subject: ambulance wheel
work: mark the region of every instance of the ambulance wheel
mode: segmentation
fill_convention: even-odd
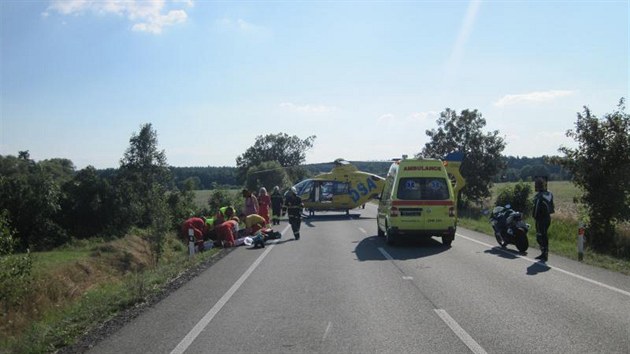
[[[442,242],[444,246],[450,247],[454,239],[454,235],[450,235],[446,236],[443,236],[442,238]]]
[[[386,243],[391,246],[395,245],[397,240],[397,236],[393,230],[389,229],[388,228],[385,234],[386,239]]]

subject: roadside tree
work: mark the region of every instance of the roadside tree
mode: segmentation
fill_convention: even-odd
[[[567,131],[566,135],[579,143],[577,148],[560,147],[559,151],[567,156],[557,159],[561,165],[572,172],[574,183],[583,189],[582,201],[587,209],[589,221],[588,238],[590,246],[597,250],[604,251],[612,251],[615,247],[615,236],[616,226],[619,221],[626,221],[630,219],[630,146],[630,115],[625,112],[625,101],[622,97],[615,112],[605,114],[601,120],[593,114],[588,107],[584,107],[584,111],[577,114],[577,119],[574,130]]]
[[[93,166],[89,166],[77,172],[73,179],[62,185],[62,191],[60,223],[73,237],[82,238],[87,238],[95,236],[104,231],[110,226],[115,211],[114,200],[115,192],[108,181],[100,177]]]
[[[151,123],[141,125],[140,133],[131,135],[129,147],[120,162],[120,166],[117,184],[119,202],[121,202],[119,220],[123,221],[123,226],[136,226],[150,229],[150,238],[155,264],[158,263],[163,250],[165,236],[173,223],[173,214],[169,209],[168,197],[171,178],[171,173],[167,165],[165,152],[158,149],[157,132],[153,129]]]
[[[283,190],[289,187],[291,183],[289,176],[285,168],[284,168],[276,161],[268,161],[252,167],[248,170],[245,185],[249,190],[255,191],[264,186],[270,194],[273,187],[278,185]]]
[[[151,122],[141,126],[140,132],[131,136],[129,146],[120,162],[120,166],[117,183],[119,200],[127,217],[125,221],[129,226],[134,225],[141,227],[149,227],[152,223],[151,209],[154,204],[164,202],[159,198],[164,198],[171,176],[167,165],[165,152],[158,150],[157,132],[152,127]]]
[[[458,115],[456,111],[446,108],[437,120],[438,128],[425,131],[430,139],[419,155],[432,158],[444,158],[449,152],[460,151],[465,155],[461,167],[461,174],[466,180],[466,185],[460,193],[469,201],[478,201],[490,196],[493,178],[505,168],[505,161],[502,156],[505,145],[504,139],[498,136],[498,131],[489,132],[484,134],[482,130],[487,122],[477,110],[464,110]],[[460,195],[459,201],[463,200]]]
[[[280,133],[276,134],[270,134],[263,136],[257,136],[255,143],[252,147],[248,148],[244,153],[236,158],[236,165],[238,169],[238,179],[240,183],[245,182],[248,170],[252,167],[270,161],[277,161],[283,167],[293,167],[298,166],[304,162],[307,151],[312,148],[316,136],[312,135],[303,140],[296,136],[290,136],[285,133]],[[296,169],[292,168],[287,172],[292,180],[301,173]]]
[[[239,210],[241,209],[236,207],[239,206],[238,199],[235,194],[241,191],[234,192],[227,190],[217,189],[212,192],[207,201],[208,209],[202,211],[202,213],[209,216],[213,216],[218,212],[221,207],[228,206],[233,206]]]
[[[56,220],[60,211],[60,205],[61,193],[59,184],[55,179],[41,164],[31,160],[28,151],[20,151],[18,157],[12,156],[0,157],[0,210],[7,210],[9,214],[7,215],[16,231],[17,250],[24,251],[28,248],[36,250],[45,250],[62,244],[68,241],[68,236],[64,229],[60,227]]]

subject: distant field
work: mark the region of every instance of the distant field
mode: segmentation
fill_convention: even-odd
[[[208,207],[208,201],[211,196],[216,190],[196,190],[192,192],[195,194],[194,201],[195,205],[201,208]],[[227,190],[227,191],[233,193],[232,199],[237,200],[240,196],[240,189]]]
[[[208,206],[208,200],[210,197],[213,190],[197,190],[193,192],[195,193],[194,201],[195,205],[196,205],[201,208]]]

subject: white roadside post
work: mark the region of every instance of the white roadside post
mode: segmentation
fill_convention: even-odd
[[[584,259],[584,224],[580,222],[580,225],[578,229],[578,260],[581,261]]]
[[[195,254],[194,239],[194,229],[190,228],[188,229],[189,243],[189,257],[191,257]]]

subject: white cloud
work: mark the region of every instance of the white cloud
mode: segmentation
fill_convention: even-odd
[[[173,3],[182,3],[188,6],[189,7],[194,7],[194,3],[193,0],[173,0]]]
[[[387,114],[383,114],[376,120],[380,123],[391,123],[396,121],[396,118],[394,114],[390,113],[385,113]]]
[[[174,25],[174,24],[186,22],[187,18],[186,12],[182,10],[172,10],[166,15],[162,15],[155,17],[151,17],[148,22],[135,24],[132,28],[132,30],[137,31],[148,32],[156,34],[160,34],[163,27],[168,26]]]
[[[500,107],[516,104],[524,102],[533,102],[537,103],[544,102],[548,102],[556,99],[562,97],[573,95],[576,91],[568,90],[551,90],[549,91],[541,91],[522,94],[507,95],[503,97],[494,103],[495,106]]]
[[[62,15],[73,15],[78,16],[87,13],[92,13],[100,15],[107,15],[112,14],[126,17],[133,23],[132,30],[147,32],[155,34],[161,33],[164,27],[186,22],[188,16],[184,10],[180,9],[169,10],[165,8],[166,4],[166,0],[130,0],[126,1],[116,0],[53,0],[45,14],[48,15],[50,11],[54,11]],[[193,7],[192,0],[174,0],[170,2],[174,7],[182,6]]]
[[[433,111],[428,111],[426,112],[416,112],[409,115],[408,120],[412,122],[417,122],[421,123],[426,122],[431,120],[435,120],[439,116],[439,112]]]
[[[249,36],[257,37],[262,38],[266,38],[270,37],[272,33],[270,29],[259,25],[254,24],[243,19],[222,18],[222,19],[216,21],[216,24],[220,30],[228,32],[233,32]]]
[[[336,108],[331,106],[320,105],[316,105],[308,104],[300,105],[288,102],[283,102],[279,104],[279,108],[293,112],[312,114],[330,113],[336,110]]]
[[[89,2],[86,0],[57,0],[52,2],[49,8],[58,12],[64,15],[74,14],[83,12],[87,8],[89,7]]]

